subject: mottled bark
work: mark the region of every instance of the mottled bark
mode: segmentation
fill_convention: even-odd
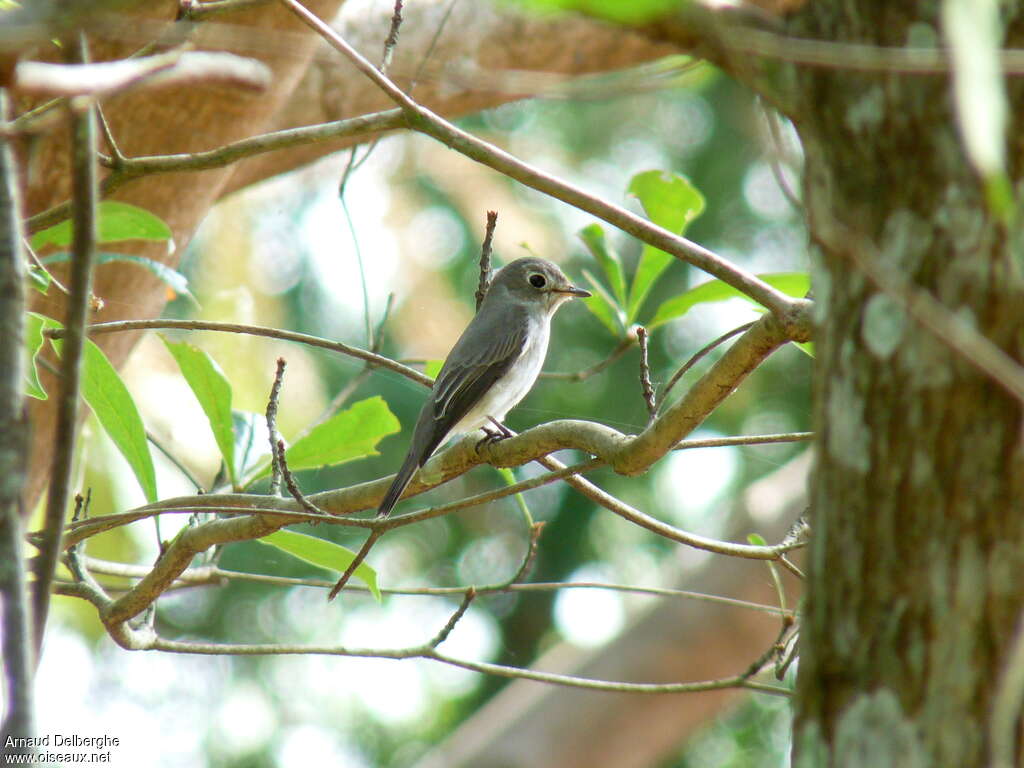
[[[987,728],[995,692],[1024,600],[1024,451],[1021,404],[907,316],[900,304],[869,283],[850,260],[854,249],[894,267],[1017,360],[1024,358],[1024,289],[1020,235],[987,210],[983,188],[966,157],[956,127],[949,76],[859,75],[834,70],[804,68],[794,71],[793,112],[806,151],[806,197],[815,253],[814,283],[818,310],[815,411],[821,449],[812,483],[812,529],[794,739],[794,766],[981,766],[989,757]],[[913,32],[939,28],[936,8],[920,18],[917,4],[813,4],[790,23],[791,35],[902,47]],[[1020,116],[1024,98],[1020,81],[1010,81],[1011,114]],[[1011,179],[1020,179],[1020,148],[1011,131]],[[1008,44],[1021,45],[1020,23],[1014,21]]]

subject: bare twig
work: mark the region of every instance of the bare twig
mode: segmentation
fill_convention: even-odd
[[[489,289],[491,280],[491,264],[492,242],[498,215],[496,211],[487,211],[485,234],[481,247],[480,262],[480,272],[478,286],[475,296],[476,309],[478,312]]]
[[[762,111],[763,119],[767,127],[773,150],[769,154],[770,166],[777,185],[794,211],[803,211],[803,206],[798,196],[790,186],[789,182],[786,178],[782,167],[782,163],[784,158],[782,138],[780,134],[778,114],[761,99],[758,99]]]
[[[46,267],[42,262],[27,238],[22,238],[23,246],[34,266],[48,276],[51,283],[57,287],[63,293],[68,295],[68,290]]]
[[[465,590],[464,598],[456,610],[449,619],[445,626],[427,643],[428,647],[435,649],[446,640],[458,622],[464,616],[470,605],[477,595],[475,588],[471,586]]]
[[[656,418],[657,410],[654,387],[651,381],[648,357],[648,333],[645,327],[639,326],[636,331],[640,349],[639,375],[642,395],[648,411],[648,425]]]
[[[278,439],[276,443],[276,461],[279,467],[287,488],[292,496],[304,511],[318,517],[325,516],[323,512],[312,503],[303,495],[287,465],[285,454],[284,440]]]
[[[478,595],[505,593],[545,593],[570,589],[603,590],[632,594],[660,597],[688,599],[756,611],[773,615],[784,615],[778,607],[716,595],[671,588],[645,587],[626,584],[582,581],[519,583],[519,573],[524,571],[522,565],[515,578],[496,584],[474,587]],[[173,583],[172,588],[222,584],[230,580],[244,581],[286,587],[303,586],[330,589],[335,582],[322,579],[296,578],[227,570],[215,565],[198,565],[184,570]],[[151,569],[147,566],[129,564],[85,557],[85,561],[91,571],[99,574],[138,579],[147,575]],[[464,594],[466,586],[449,587],[381,588],[381,594],[412,596],[451,596]],[[370,595],[368,587],[352,584],[346,590]],[[532,559],[529,549],[522,563],[529,563]]]
[[[45,532],[37,565],[33,607],[36,649],[40,648],[45,629],[50,599],[50,589],[60,551],[71,478],[73,452],[77,441],[81,363],[92,283],[92,268],[95,252],[97,190],[96,183],[96,131],[94,111],[91,106],[72,114],[72,181],[74,206],[72,251],[73,257],[69,296],[64,326],[65,337],[61,353],[61,366],[53,458],[45,518]]]
[[[154,319],[156,320],[136,320],[94,324],[87,327],[89,335],[151,329],[201,330],[254,335],[306,344],[354,357],[400,374],[416,382],[428,387],[432,385],[432,379],[417,371],[383,356],[341,343],[314,336],[272,328],[239,324],[189,320]],[[67,331],[54,330],[47,334],[54,338],[62,338]]]
[[[276,424],[279,397],[286,365],[284,357],[278,357],[276,371],[266,410],[266,419],[272,456],[272,474],[269,491],[270,495],[279,496],[282,472],[279,458],[282,453],[276,448],[279,441]]]
[[[542,372],[539,377],[550,379],[578,382],[583,381],[605,370],[624,355],[637,341],[637,336],[634,330],[623,337],[605,359],[584,370],[571,372]]]
[[[527,549],[519,568],[508,583],[509,587],[522,581],[532,569],[537,554],[539,539],[545,525],[544,521],[532,523],[529,528],[529,537]]]
[[[743,688],[769,694],[787,697],[791,695],[789,689],[750,680],[749,669],[742,674],[706,681],[683,683],[633,683],[603,680],[525,669],[490,663],[469,661],[446,655],[427,645],[393,650],[349,648],[342,646],[312,646],[277,644],[248,644],[198,643],[167,640],[152,632],[137,636],[122,635],[119,639],[123,646],[131,650],[160,650],[184,654],[258,656],[273,655],[321,655],[362,658],[403,659],[421,658],[499,677],[530,680],[543,683],[583,689],[630,693],[659,694],[691,693],[732,688]]]
[[[199,21],[214,15],[233,11],[244,10],[257,6],[267,4],[271,0],[180,0],[179,5],[178,19],[187,19],[191,21]]]
[[[327,599],[329,602],[334,600],[347,583],[355,571],[363,562],[376,542],[383,533],[379,530],[372,530],[364,543],[344,572],[328,593]]]
[[[4,700],[4,715],[0,727],[0,744],[6,743],[8,737],[30,737],[34,735],[33,696],[34,658],[24,550],[24,518],[21,499],[26,477],[26,464],[29,426],[22,391],[24,380],[25,358],[20,340],[24,336],[25,269],[20,222],[21,217],[16,162],[10,139],[0,136],[0,338],[7,340],[0,349],[0,464],[0,564],[0,629]],[[8,94],[0,89],[0,119],[7,119]]]
[[[676,384],[691,368],[711,351],[718,346],[732,337],[749,330],[752,326],[754,322],[750,322],[733,329],[715,339],[692,355],[690,359],[674,373],[666,385],[662,395],[662,403],[665,403],[670,392]]]
[[[814,438],[814,432],[794,432],[790,433],[781,433],[745,436],[735,436],[719,438],[708,438],[684,440],[675,446],[673,450],[735,446],[761,445],[808,441]],[[806,539],[801,539],[798,543],[804,544]]]
[[[750,54],[819,68],[867,72],[891,72],[926,75],[947,73],[952,69],[948,51],[943,47],[898,47],[793,37],[747,26],[730,25],[724,44],[735,53]],[[1002,49],[997,52],[1003,73],[1010,75],[1024,74],[1024,49]]]
[[[147,441],[159,450],[174,466],[198,491],[202,491],[204,487],[192,471],[176,456],[164,445],[162,440],[157,437],[147,429],[146,434]]]
[[[352,377],[336,395],[316,420],[303,430],[296,439],[300,439],[321,423],[325,422],[341,409],[356,390],[365,382],[376,367],[375,363],[367,361],[359,373]],[[387,322],[393,308],[395,293],[390,293],[387,298],[384,311],[376,330],[373,335],[374,343],[369,351],[374,354],[379,354]]]
[[[395,48],[397,44],[401,25],[403,20],[402,14],[403,6],[403,0],[395,0],[389,31],[384,43],[381,63],[379,68],[382,73],[387,73],[392,61]]]

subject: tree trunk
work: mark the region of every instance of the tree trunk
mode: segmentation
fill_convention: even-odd
[[[819,321],[816,338],[815,411],[821,446],[812,484],[812,528],[794,731],[794,766],[984,766],[990,758],[989,724],[995,695],[1024,602],[1024,463],[1021,405],[996,383],[907,316],[901,302],[879,292],[850,261],[854,250],[894,268],[1017,360],[1024,356],[1023,287],[1020,234],[988,211],[983,189],[966,156],[956,127],[950,75],[863,74],[835,69],[797,67],[792,109],[806,152],[805,191],[815,253],[814,283]],[[813,3],[790,22],[789,34],[805,38],[902,47],[914,31],[941,29],[936,3],[923,19],[913,4]],[[1016,189],[1020,178],[1020,143],[1010,142],[1009,173]],[[1010,115],[1019,115],[1023,103],[1020,80],[1009,80]],[[1022,42],[1019,13],[1012,10],[1006,45]],[[1021,760],[1019,733],[1015,765]]]

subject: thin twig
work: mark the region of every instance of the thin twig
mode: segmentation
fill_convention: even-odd
[[[794,211],[799,212],[803,211],[803,205],[796,193],[792,190],[782,168],[783,154],[783,147],[782,138],[780,134],[777,113],[765,103],[764,99],[757,99],[762,111],[763,119],[768,129],[773,151],[769,152],[769,163],[777,185]]]
[[[328,602],[333,601],[340,592],[345,586],[355,571],[363,562],[376,542],[383,533],[379,530],[372,530],[366,540],[349,565],[341,576],[331,589],[327,597]]]
[[[594,365],[581,371],[565,372],[541,372],[540,378],[577,382],[581,382],[605,370],[618,360],[637,343],[637,336],[635,332],[631,332],[622,338],[608,356]]]
[[[284,357],[278,357],[276,371],[266,410],[266,420],[272,456],[272,474],[269,491],[270,495],[280,496],[280,489],[282,473],[279,458],[280,453],[276,447],[279,441],[276,423],[279,397],[286,365]]]
[[[59,556],[69,493],[74,450],[77,442],[81,363],[92,283],[92,269],[96,248],[96,219],[97,191],[95,114],[93,108],[89,106],[72,114],[72,159],[73,219],[72,261],[70,288],[64,326],[65,338],[61,352],[61,368],[51,476],[45,516],[45,532],[37,564],[33,608],[36,649],[41,648],[50,602],[50,588]]]
[[[773,685],[752,681],[748,670],[741,674],[705,681],[682,683],[635,683],[604,680],[526,669],[491,663],[470,661],[449,656],[426,645],[411,648],[391,650],[351,648],[342,646],[318,645],[196,643],[163,639],[152,632],[132,643],[133,638],[121,638],[131,650],[159,650],[182,654],[255,656],[278,655],[323,655],[360,658],[403,659],[422,658],[485,674],[512,679],[524,679],[549,684],[581,689],[631,693],[656,694],[692,693],[733,688],[742,688],[785,697],[792,696],[788,689]]]
[[[733,329],[713,340],[691,356],[689,360],[675,372],[666,385],[662,395],[662,404],[666,403],[669,393],[682,377],[687,372],[698,362],[716,347],[733,337],[750,329],[754,323],[750,322]]]
[[[180,0],[178,15],[178,19],[186,19],[192,21],[199,21],[214,15],[233,11],[246,10],[253,7],[269,3],[272,0]]]
[[[431,648],[436,648],[446,640],[459,621],[464,616],[470,605],[477,595],[475,588],[471,586],[465,590],[464,598],[459,606],[449,619],[445,626],[426,644]]]
[[[544,521],[532,523],[529,528],[529,536],[527,549],[519,568],[508,583],[509,587],[522,581],[531,571],[537,555],[539,539],[545,525]]]
[[[673,450],[738,446],[763,445],[809,441],[814,438],[814,432],[793,432],[789,433],[782,433],[714,438],[690,439],[682,441],[675,446]],[[798,542],[804,544],[805,540]]]
[[[373,362],[367,361],[359,373],[352,377],[336,395],[316,420],[310,423],[298,436],[296,440],[300,439],[309,433],[312,429],[328,420],[341,409],[356,390],[366,381],[377,366]],[[376,330],[373,335],[374,344],[369,351],[374,354],[379,354],[387,322],[392,311],[395,298],[395,293],[390,293],[387,298],[384,311]]]
[[[485,235],[481,247],[478,288],[475,294],[476,310],[479,310],[489,289],[491,280],[491,264],[492,242],[498,215],[496,211],[488,211],[486,217]]]
[[[310,335],[260,326],[192,320],[153,319],[155,320],[134,320],[93,324],[87,327],[88,335],[151,329],[197,330],[247,334],[295,342],[325,349],[357,358],[400,374],[429,388],[434,383],[432,379],[417,371],[383,356],[338,342]],[[62,330],[53,330],[46,333],[52,338],[62,338],[67,332]]]
[[[23,395],[25,360],[23,349],[25,298],[25,269],[20,222],[21,216],[16,160],[10,138],[0,137],[0,337],[7,341],[0,345],[0,458],[0,568],[0,653],[2,657],[3,720],[0,724],[0,744],[7,744],[7,737],[30,737],[34,735],[33,684],[35,667],[24,546],[25,523],[22,496],[27,473],[28,439],[29,426]],[[9,102],[6,90],[0,90],[0,120],[7,120]]]
[[[423,72],[437,45],[458,0],[450,0],[446,8],[418,65],[415,73],[409,84],[409,93],[412,93],[421,79]]]
[[[205,488],[192,471],[176,456],[164,445],[163,441],[154,435],[151,431],[147,430],[146,435],[147,441],[157,448],[174,467],[195,487],[197,491],[201,491]]]
[[[761,612],[773,615],[783,615],[779,607],[715,595],[671,588],[645,587],[626,584],[583,581],[521,583],[515,578],[500,583],[474,587],[478,595],[509,593],[544,593],[572,589],[612,591],[647,596],[688,599]],[[229,580],[245,581],[285,587],[304,586],[329,589],[337,582],[322,579],[296,578],[229,570],[213,565],[192,566],[180,574],[173,584],[176,588],[189,586],[220,585]],[[94,573],[137,579],[149,574],[150,567],[86,557],[85,561]],[[450,596],[464,594],[466,586],[447,587],[381,588],[381,594],[410,596]],[[370,594],[369,587],[354,584],[347,586],[347,590]],[[528,550],[522,563],[528,563],[531,558]]]
[[[292,496],[305,511],[313,515],[320,517],[325,517],[326,515],[303,495],[287,465],[285,454],[284,440],[278,439],[276,443],[276,459],[287,488]]]
[[[381,72],[386,74],[390,67],[398,40],[400,28],[403,20],[402,14],[403,6],[403,0],[395,0],[392,18],[391,18],[389,31],[384,43],[381,63],[379,69]]]
[[[33,248],[28,238],[23,238],[23,246],[34,266],[48,276],[51,283],[57,287],[60,291],[66,295],[69,293],[68,289],[63,285],[43,263]]]
[[[648,356],[648,332],[643,326],[639,326],[636,331],[640,349],[639,375],[641,386],[641,392],[648,411],[648,425],[657,417],[657,406],[654,387],[651,381]]]

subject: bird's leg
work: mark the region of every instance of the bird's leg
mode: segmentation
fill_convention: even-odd
[[[499,442],[515,435],[510,430],[501,423],[488,415],[488,418],[496,429],[493,430],[485,426],[480,427],[485,434],[476,444],[476,449],[478,453],[484,446]]]

